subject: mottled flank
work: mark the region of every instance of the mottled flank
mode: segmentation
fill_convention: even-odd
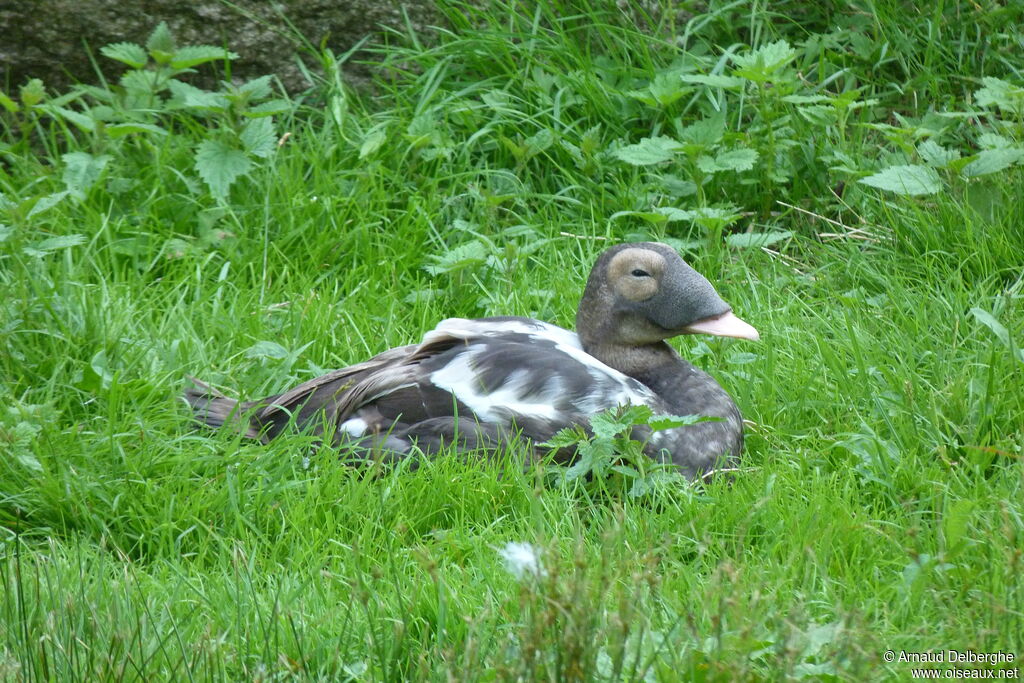
[[[527,318],[447,319],[425,334],[422,343],[389,350],[367,361],[314,379],[277,396],[240,404],[200,382],[185,395],[200,420],[213,427],[234,425],[248,436],[268,440],[292,424],[321,435],[354,454],[402,458],[417,452],[431,454],[451,443],[468,450],[496,450],[517,433],[535,443],[545,441],[562,428],[573,425],[589,426],[589,416],[624,404],[647,405],[657,414],[703,415],[722,419],[658,432],[639,427],[633,436],[648,437],[646,451],[653,459],[673,461],[687,477],[695,477],[739,456],[742,448],[742,419],[731,397],[708,375],[682,359],[663,341],[694,324],[752,338],[757,332],[731,314],[709,283],[665,245],[640,244],[617,247],[605,252],[594,268],[577,318],[580,334]]]

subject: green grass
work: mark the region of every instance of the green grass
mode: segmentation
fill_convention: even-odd
[[[946,2],[919,13],[914,2],[687,4],[683,11],[621,13],[565,3],[495,3],[484,12],[458,6],[433,41],[394,33],[373,54],[380,78],[363,94],[340,85],[335,55],[318,54],[328,72],[321,86],[281,104],[269,90],[221,109],[142,105],[117,87],[32,104],[12,92],[0,145],[0,678],[6,680],[733,680],[909,678],[910,664],[883,662],[882,652],[945,650],[1024,653],[1024,351],[1023,153],[1024,113],[1011,90],[999,104],[977,104],[985,76],[1022,87],[1020,45],[1023,15],[1011,4]],[[260,447],[231,435],[195,432],[179,396],[189,373],[255,398],[420,337],[443,317],[509,314],[533,316],[569,327],[590,265],[608,240],[670,239],[763,336],[760,344],[688,337],[677,345],[732,392],[750,424],[743,471],[698,488],[672,479],[638,499],[586,484],[559,486],[541,469],[521,469],[516,448],[492,462],[445,456],[419,469],[344,466],[299,434]],[[721,138],[653,164],[630,163],[629,146],[659,136],[681,141],[721,111]],[[795,51],[768,79],[728,88],[679,76],[738,76],[727,54],[772,54],[780,40]],[[209,140],[238,151],[250,164],[221,192],[204,180],[215,167],[194,164],[198,145]],[[907,165],[934,170],[936,185],[920,196],[877,189],[856,180]],[[543,576],[515,578],[498,553],[509,542],[529,542],[539,550]],[[246,129],[261,101],[274,110],[272,146]],[[990,172],[963,170],[986,150],[1010,163]],[[928,163],[927,139],[964,159]],[[160,126],[118,136],[108,131],[116,122]],[[747,149],[756,152],[753,168],[727,166]],[[659,207],[696,212],[667,222]]]

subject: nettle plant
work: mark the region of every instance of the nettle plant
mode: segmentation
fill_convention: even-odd
[[[853,113],[877,102],[858,99],[859,91],[824,95],[821,84],[813,87],[800,78],[793,65],[799,52],[784,40],[728,55],[712,63],[695,58],[654,76],[646,87],[627,93],[654,111],[651,118],[662,131],[634,142],[621,140],[610,150],[614,158],[645,170],[649,184],[662,190],[661,197],[671,204],[617,213],[613,218],[634,216],[654,225],[683,221],[696,225],[705,241],[713,244],[721,242],[726,229],[755,207],[762,215],[770,211],[778,186],[791,183],[806,163],[804,134],[797,131],[800,126],[822,127],[835,145],[845,139],[847,126]],[[726,235],[723,240],[731,247],[763,246],[791,237],[789,230]],[[762,197],[761,206],[740,207],[722,198],[735,194],[737,184],[749,196]],[[694,116],[658,116],[685,98],[698,113]]]
[[[974,104],[981,108],[972,111],[932,113],[918,120],[897,117],[902,125],[876,124],[872,127],[883,133],[907,161],[918,162],[891,164],[859,180],[862,184],[907,196],[938,194],[956,180],[966,181],[1001,172],[1024,162],[1024,88],[994,77],[981,78],[982,86],[973,93]],[[956,144],[958,136],[967,138],[975,150],[965,155],[956,147],[941,143],[949,141]],[[964,122],[973,125],[965,130]]]
[[[289,101],[274,96],[269,75],[238,85],[225,81],[217,92],[202,90],[181,79],[203,64],[233,60],[239,56],[223,48],[203,45],[179,47],[166,24],[161,22],[143,45],[125,42],[104,46],[99,53],[128,66],[116,85],[78,86],[66,94],[48,98],[44,84],[36,78],[21,88],[18,101],[0,92],[0,104],[10,117],[6,127],[20,138],[6,150],[28,152],[34,143],[44,145],[51,158],[59,158],[64,190],[39,194],[35,186],[22,196],[4,200],[16,223],[30,221],[64,200],[83,200],[100,186],[115,195],[129,192],[136,188],[141,170],[164,166],[176,167],[181,146],[170,133],[186,131],[193,168],[203,184],[185,181],[193,195],[207,193],[218,201],[226,199],[233,184],[275,153],[278,141],[272,116],[292,109]],[[45,124],[48,119],[53,125],[49,130]]]

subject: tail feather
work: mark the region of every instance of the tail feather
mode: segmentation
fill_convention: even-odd
[[[215,429],[228,425],[234,426],[243,431],[245,437],[259,439],[260,435],[258,430],[248,419],[245,415],[248,405],[226,396],[208,384],[194,377],[187,377],[192,384],[184,390],[184,398],[191,408],[197,421]]]

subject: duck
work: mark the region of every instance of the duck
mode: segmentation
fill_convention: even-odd
[[[517,439],[539,457],[546,451],[542,444],[563,428],[580,426],[587,430],[591,416],[626,404],[647,406],[656,414],[713,418],[659,431],[634,429],[633,438],[644,440],[644,454],[659,462],[670,463],[691,480],[737,464],[743,448],[743,420],[734,399],[712,376],[684,359],[666,340],[681,335],[704,334],[758,341],[758,330],[738,317],[706,278],[689,265],[672,246],[656,242],[620,243],[602,252],[592,268],[577,309],[575,332],[538,320],[513,316],[443,320],[417,343],[387,350],[361,363],[333,371],[275,395],[251,401],[238,401],[194,377],[184,396],[198,422],[215,429],[229,426],[265,443],[290,429],[309,430],[339,449],[397,459],[435,455],[445,447],[493,453]],[[559,457],[571,462],[572,452]]]

